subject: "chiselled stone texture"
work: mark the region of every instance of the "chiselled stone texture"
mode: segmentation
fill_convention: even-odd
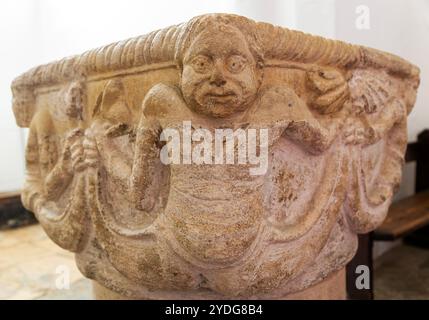
[[[343,269],[356,252],[357,234],[371,231],[383,221],[400,180],[407,139],[406,119],[414,104],[419,83],[419,69],[401,58],[369,48],[321,38],[232,15],[213,14],[196,17],[188,22],[110,45],[33,69],[13,81],[13,109],[19,126],[30,128],[26,155],[27,177],[22,197],[25,207],[34,212],[49,237],[60,246],[76,253],[77,266],[85,276],[123,296],[143,298],[281,298],[314,286]],[[264,174],[251,175],[249,163],[231,164],[184,163],[165,165],[161,160],[160,133],[169,128],[181,129],[184,122],[192,122],[191,132],[202,128],[212,132],[217,128],[268,130],[268,167]]]

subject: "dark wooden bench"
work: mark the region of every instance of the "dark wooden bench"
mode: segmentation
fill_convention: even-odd
[[[380,227],[372,233],[365,235],[359,235],[359,246],[355,258],[347,265],[347,290],[349,299],[373,299],[373,271],[372,250],[374,241],[392,241],[404,238],[406,243],[419,246],[428,246],[429,242],[429,130],[425,130],[419,134],[417,142],[408,144],[406,155],[406,162],[416,162],[415,194],[395,202],[390,208],[386,219]],[[355,271],[358,265],[367,265],[370,270],[370,289],[357,289],[355,283],[357,275]]]
[[[392,241],[402,238],[412,232],[421,228],[421,227],[429,224],[429,191],[424,191],[403,199],[393,204],[390,209],[387,217],[383,224],[373,233],[373,240]]]
[[[14,192],[8,192],[0,193],[0,230],[19,227],[35,223],[37,222],[33,214],[25,209],[22,205],[19,190]]]

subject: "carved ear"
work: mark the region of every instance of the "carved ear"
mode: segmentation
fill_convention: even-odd
[[[345,141],[349,149],[350,169],[350,181],[346,204],[348,205],[348,219],[355,232],[362,233],[370,232],[380,225],[386,216],[388,208],[400,183],[407,142],[406,120],[407,114],[407,103],[404,99],[404,90],[413,90],[402,86],[403,79],[396,78],[381,71],[370,70],[356,70],[349,83],[354,113],[346,125],[344,133]]]

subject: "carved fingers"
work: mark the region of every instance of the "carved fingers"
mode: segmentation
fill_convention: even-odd
[[[80,132],[79,135],[78,135],[74,138],[70,148],[71,154],[71,161],[72,167],[74,171],[79,172],[83,171],[84,167],[84,155],[82,143],[83,139],[83,132]]]
[[[98,151],[95,139],[88,130],[84,132],[80,129],[75,129],[69,133],[65,141],[64,150],[62,159],[63,163],[63,167],[70,173],[77,172],[81,172],[89,167],[95,167],[98,162]]]
[[[95,167],[98,165],[99,159],[99,154],[96,143],[95,139],[91,136],[86,134],[83,143],[84,164],[85,169],[86,168],[91,167]]]
[[[62,167],[67,173],[72,174],[75,170],[80,172],[80,165],[83,161],[83,155],[82,150],[78,147],[81,145],[83,136],[83,131],[78,128],[71,131],[66,137],[64,143],[63,151],[60,159]]]
[[[355,145],[366,144],[370,141],[374,140],[375,132],[373,128],[364,123],[361,119],[353,118],[348,118],[344,127],[344,133],[343,131],[344,140],[345,144],[351,145]]]

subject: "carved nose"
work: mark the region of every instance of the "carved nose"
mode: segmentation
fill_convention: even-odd
[[[226,81],[222,72],[218,67],[213,73],[210,80],[210,83],[219,87],[225,85]]]

